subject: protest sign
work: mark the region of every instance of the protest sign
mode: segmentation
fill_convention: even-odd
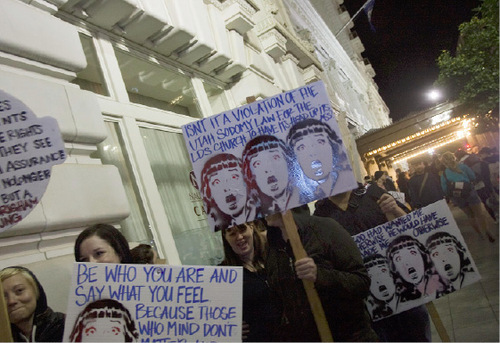
[[[287,210],[312,201],[356,188],[357,184],[346,154],[333,111],[323,83],[320,81],[230,110],[183,126],[183,133],[187,148],[206,208],[207,217],[212,228],[217,230]]]
[[[353,237],[360,250],[371,279],[370,295],[365,302],[371,316],[374,321],[405,311],[460,289],[479,280],[480,276],[459,229],[445,200],[441,200],[432,204],[391,221],[361,233]]]
[[[232,342],[241,340],[242,306],[242,267],[186,266],[75,263],[65,325],[64,341],[78,342],[83,341],[129,341],[152,342]]]
[[[49,117],[37,118],[27,106],[17,99],[0,90],[0,223],[0,232],[5,231],[19,222],[28,215],[39,202],[50,180],[52,166],[63,163],[66,158],[63,142],[56,119]]]

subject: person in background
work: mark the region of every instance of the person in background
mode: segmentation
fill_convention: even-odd
[[[390,220],[407,214],[407,209],[393,197],[375,184],[373,184],[363,193],[359,192],[359,188],[353,191],[338,195],[316,202],[316,209],[313,215],[333,218],[338,222],[352,235],[360,233],[385,223]],[[377,321],[372,322],[372,326],[379,337],[381,341],[392,342],[431,341],[431,328],[429,314],[424,304],[411,309]]]
[[[0,281],[2,282],[3,290],[13,338],[15,342],[62,342],[64,330],[65,314],[59,312],[55,312],[48,306],[46,295],[42,286],[36,277],[29,269],[17,266],[4,268],[0,273]]]
[[[87,228],[80,233],[76,240],[74,249],[75,261],[80,262],[111,263],[133,263],[133,259],[130,250],[128,242],[121,232],[111,225],[107,224],[96,224]]]
[[[254,342],[269,342],[275,340],[274,331],[280,321],[280,311],[272,299],[265,268],[265,262],[267,250],[265,227],[261,221],[257,220],[228,228],[222,230],[222,235],[225,257],[221,264],[223,266],[243,266],[243,324],[242,328],[243,336],[243,341]]]
[[[308,257],[296,260],[292,251],[286,228],[281,214],[274,214],[266,217],[269,249],[266,261],[266,269],[270,286],[275,295],[274,298],[280,301],[283,307],[282,319],[277,331],[279,341],[316,341],[320,339],[311,308],[307,298],[302,279],[313,283],[321,302],[334,341],[378,341],[378,337],[371,327],[371,322],[363,300],[369,294],[370,280],[355,242],[346,231],[335,220],[310,215],[308,207],[304,205],[292,211],[300,239]]]
[[[373,181],[372,182],[372,177],[370,175],[366,175],[364,178],[364,184],[363,184],[366,188],[371,185]]]
[[[494,191],[493,186],[491,182],[491,178],[490,171],[488,163],[482,160],[478,155],[474,154],[470,154],[460,149],[455,152],[455,155],[459,163],[463,163],[472,169],[475,174],[476,180],[475,178],[474,187],[486,210],[495,222],[497,220],[496,216],[493,208],[490,207],[487,200],[493,195]]]
[[[444,199],[444,194],[441,187],[439,176],[433,173],[426,171],[425,165],[423,159],[416,158],[410,161],[410,164],[414,172],[408,183],[408,188],[410,201],[410,205],[415,209],[423,207],[440,200]]]
[[[405,194],[405,198],[406,202],[411,203],[410,201],[410,197],[408,188],[408,184],[409,180],[407,172],[403,171],[399,168],[397,170],[396,168],[397,178],[396,183],[397,183],[399,190]]]
[[[156,252],[151,245],[145,244],[139,244],[139,245],[130,250],[132,255],[133,262],[139,264],[156,264],[157,262],[157,254]]]
[[[441,157],[442,162],[446,168],[441,176],[441,186],[444,193],[448,195],[453,204],[461,209],[468,217],[470,224],[481,237],[486,234],[490,242],[495,242],[493,235],[488,229],[488,225],[485,218],[482,203],[475,189],[472,188],[468,197],[464,198],[456,196],[449,192],[448,191],[449,183],[452,182],[473,183],[475,179],[475,174],[468,166],[462,163],[458,163],[455,156],[452,152],[445,152]]]

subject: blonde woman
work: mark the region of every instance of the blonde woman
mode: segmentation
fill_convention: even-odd
[[[2,283],[10,323],[14,342],[62,342],[64,328],[65,314],[58,312],[54,312],[47,304],[47,298],[42,286],[34,274],[26,268],[18,266],[11,266],[0,271],[0,280]]]
[[[441,157],[441,161],[446,168],[441,176],[441,185],[444,192],[448,196],[455,206],[459,207],[467,216],[471,225],[482,237],[485,232],[490,242],[495,242],[495,239],[492,234],[488,229],[488,225],[486,221],[486,215],[484,214],[482,202],[474,188],[475,187],[470,187],[470,193],[465,197],[452,192],[451,185],[453,183],[462,183],[464,189],[466,183],[472,184],[475,179],[475,174],[468,166],[462,163],[458,163],[455,156],[452,152],[445,152]]]

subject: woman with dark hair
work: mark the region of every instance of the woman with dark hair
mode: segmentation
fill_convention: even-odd
[[[62,342],[64,330],[65,314],[53,311],[47,304],[47,298],[42,286],[34,274],[26,268],[17,266],[8,267],[0,271],[0,278],[3,288],[3,295],[5,298],[13,338],[15,342]]]
[[[292,189],[289,180],[289,175],[295,175],[291,153],[282,140],[270,135],[262,135],[254,138],[247,143],[242,154],[244,175],[250,195],[256,205],[258,217],[262,217],[272,213],[281,212],[287,209]]]
[[[157,254],[156,252],[151,245],[147,244],[140,244],[132,249],[131,248],[131,252],[134,263],[141,264],[155,264],[157,260]]]
[[[243,266],[243,321],[242,332],[244,341],[255,342],[259,341],[264,342],[274,341],[274,330],[279,323],[280,313],[277,309],[270,294],[270,290],[265,269],[266,247],[265,225],[259,220],[227,228],[222,230],[222,234],[225,257],[221,264],[223,266]]]
[[[449,283],[450,287],[448,293],[459,289],[465,286],[470,282],[469,277],[474,271],[471,261],[468,256],[465,248],[457,238],[447,232],[438,232],[428,237],[426,242],[426,246],[430,256],[440,276]]]
[[[431,295],[444,290],[445,284],[437,273],[430,257],[424,245],[413,237],[406,235],[402,235],[395,238],[388,246],[386,253],[389,264],[396,286],[396,293],[398,294],[400,302],[404,302],[419,299],[424,296]]]
[[[80,233],[76,240],[74,250],[75,262],[116,263],[133,263],[133,259],[130,250],[128,242],[121,232],[111,225],[107,224],[96,224],[87,228]]]
[[[89,303],[79,315],[76,320],[69,338],[71,342],[134,342],[138,340],[139,336],[134,321],[126,307],[118,301],[111,299],[101,299],[96,301]]]

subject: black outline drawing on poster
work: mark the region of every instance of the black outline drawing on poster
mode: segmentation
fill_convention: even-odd
[[[0,233],[14,226],[27,216],[40,201],[48,185],[51,175],[51,167],[64,162],[66,158],[63,142],[56,119],[49,117],[37,118],[35,114],[21,101],[5,92],[0,90],[0,229]]]
[[[458,290],[479,280],[480,276],[452,214],[444,199],[435,203],[359,234],[353,237],[359,248],[371,279],[370,294],[365,302],[371,316],[374,321],[396,314],[426,303]]]
[[[323,83],[319,81],[314,83],[187,124],[182,127],[185,142],[204,200],[208,220],[212,229],[216,231],[231,225],[239,224],[302,205],[309,202],[356,188],[357,184],[340,137],[338,126]],[[298,149],[295,145],[298,141],[302,143]],[[315,154],[307,158],[306,154]]]

